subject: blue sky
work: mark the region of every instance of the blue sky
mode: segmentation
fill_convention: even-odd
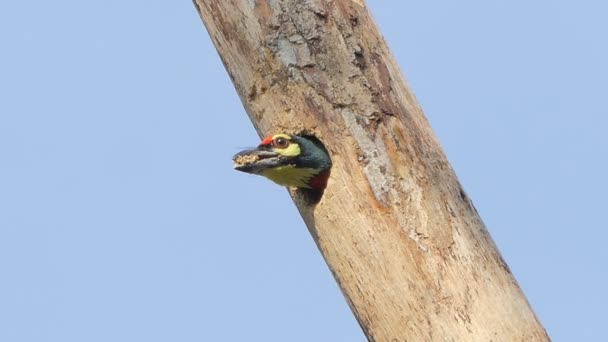
[[[365,340],[285,190],[259,177],[233,172],[230,157],[241,148],[258,143],[257,137],[190,1],[112,1],[96,2],[60,1],[5,1],[0,4],[0,341],[359,341]],[[608,110],[605,102],[608,82],[607,3],[600,1],[473,1],[389,2],[376,0],[367,2],[456,171],[540,319],[555,341],[605,340],[608,273],[606,198],[608,191]]]

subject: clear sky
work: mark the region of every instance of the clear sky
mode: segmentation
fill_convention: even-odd
[[[364,341],[363,336],[285,190],[263,179],[231,170],[232,154],[259,141],[190,1],[1,1],[0,6],[0,341],[91,342],[128,341]],[[511,1],[375,1],[368,1],[374,15],[461,180],[540,319],[555,341],[606,341],[608,270],[607,232],[608,114],[606,102],[608,87],[608,4],[604,1],[515,0]]]

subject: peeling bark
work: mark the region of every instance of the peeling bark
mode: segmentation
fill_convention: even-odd
[[[316,206],[309,206],[293,191],[292,196],[330,269],[369,341],[545,341],[549,339],[496,248],[473,205],[459,183],[415,99],[363,2],[355,0],[195,0],[195,5],[204,23],[249,116],[260,136],[281,132],[305,132],[319,137],[330,152],[334,165],[325,195]]]

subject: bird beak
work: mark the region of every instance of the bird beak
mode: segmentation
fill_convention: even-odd
[[[261,174],[264,170],[278,166],[283,165],[281,156],[274,152],[268,150],[262,147],[245,150],[238,153],[233,157],[234,165],[234,169],[244,172],[254,174]]]

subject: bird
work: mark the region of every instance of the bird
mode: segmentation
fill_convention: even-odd
[[[282,186],[300,189],[322,195],[328,180],[332,163],[328,152],[320,140],[313,136],[309,136],[279,133],[264,138],[256,148],[243,150],[233,156],[234,169],[243,172],[263,176]]]

